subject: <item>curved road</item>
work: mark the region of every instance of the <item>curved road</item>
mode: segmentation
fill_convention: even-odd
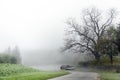
[[[82,72],[74,71],[70,71],[71,74],[70,74],[63,76],[51,79],[48,80],[100,80],[99,77],[100,76],[96,73],[92,72]]]

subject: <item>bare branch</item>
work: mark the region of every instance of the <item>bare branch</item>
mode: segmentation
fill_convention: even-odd
[[[111,26],[112,23],[115,16],[115,11],[116,10],[112,9],[110,11],[110,16],[107,20],[102,26],[100,29],[101,35],[99,36],[102,36],[106,28]]]
[[[113,10],[111,10],[109,15],[111,16],[106,20],[107,21],[103,23],[104,20],[102,20],[102,16],[100,12],[96,9],[94,8],[90,10],[88,9],[87,9],[82,17],[84,18],[82,18],[83,20],[83,24],[79,25],[76,21],[72,19],[68,21],[67,22],[68,26],[69,24],[69,32],[68,30],[70,38],[68,37],[66,37],[70,39],[66,40],[66,43],[63,51],[69,50],[73,50],[75,52],[88,52],[92,54],[93,54],[96,59],[99,59],[100,55],[100,51],[101,53],[100,49],[102,45],[101,46],[100,42],[104,36],[103,35],[105,32],[107,28],[107,27],[111,26],[115,15],[115,11]]]
[[[79,25],[73,22],[68,22],[70,26],[71,26],[73,30],[71,31],[78,33],[79,36],[82,36],[89,40],[90,40],[95,44],[96,44],[95,40],[88,36],[87,35],[87,34],[81,32],[81,30],[80,32],[78,28],[80,28]]]

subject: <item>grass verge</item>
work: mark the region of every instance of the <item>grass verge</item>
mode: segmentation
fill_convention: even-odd
[[[109,71],[111,70],[107,71],[109,70],[103,70],[105,71],[101,70],[97,69],[98,70],[95,69],[90,70],[97,73],[100,75],[100,80],[120,80],[120,73],[116,73],[115,71]]]
[[[101,80],[120,80],[120,73],[108,72],[99,72]]]
[[[41,71],[39,72],[35,72],[31,73],[33,72],[28,73],[24,73],[10,76],[0,77],[0,80],[45,80],[56,77],[61,76],[69,73],[61,71],[59,71],[55,72],[57,71],[54,72],[50,71]]]
[[[56,77],[61,76],[67,74],[68,74],[68,72],[62,71],[42,71],[35,69],[25,66],[17,64],[0,64],[0,80],[45,80]]]

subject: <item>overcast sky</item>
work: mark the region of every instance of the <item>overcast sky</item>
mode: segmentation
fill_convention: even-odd
[[[2,51],[8,47],[9,46],[13,47],[16,45],[17,45],[22,49],[57,49],[62,45],[64,36],[64,30],[65,26],[66,26],[64,22],[70,17],[79,17],[80,13],[83,8],[87,8],[91,6],[94,6],[103,10],[106,10],[110,8],[117,8],[118,11],[120,7],[120,0],[0,0],[0,51]]]

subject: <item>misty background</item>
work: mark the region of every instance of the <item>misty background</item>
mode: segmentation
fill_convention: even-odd
[[[118,0],[111,0],[113,1],[107,0],[99,0],[101,1],[93,0],[0,0],[0,51],[1,53],[5,51],[8,47],[14,48],[17,45],[20,49],[20,51],[22,59],[22,63],[28,65],[32,65],[51,64],[57,64],[55,63],[64,64],[77,64],[77,62],[84,60],[84,56],[83,56],[80,54],[73,54],[69,53],[72,55],[66,54],[64,54],[60,52],[60,48],[62,47],[64,43],[65,31],[64,31],[67,25],[65,23],[67,19],[71,17],[79,20],[81,18],[80,15],[81,11],[85,8],[87,8],[93,6],[94,6],[102,10],[104,9],[115,8],[118,10],[119,10],[120,5],[119,7],[120,1]]]

